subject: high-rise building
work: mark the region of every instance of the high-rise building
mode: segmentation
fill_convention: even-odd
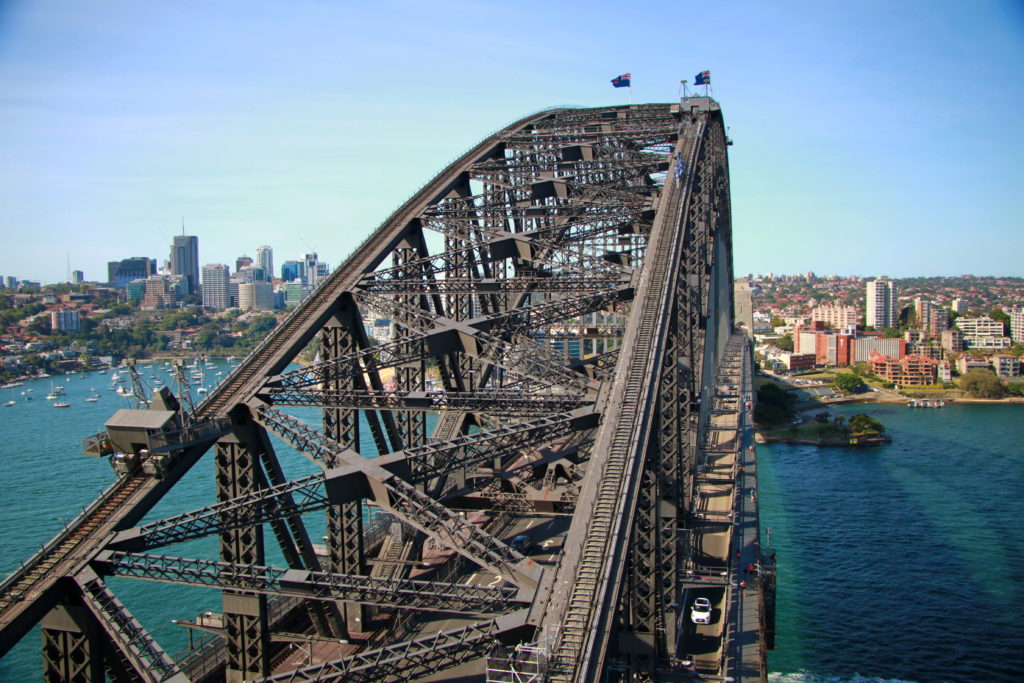
[[[896,326],[898,315],[897,289],[894,281],[884,277],[868,281],[866,285],[867,300],[866,305],[866,324],[878,330]]]
[[[130,304],[138,304],[143,298],[145,295],[147,278],[140,278],[127,283],[124,287],[129,305]]]
[[[253,265],[253,258],[246,255],[241,255],[236,260],[236,272]]]
[[[174,283],[166,276],[151,276],[145,280],[146,285],[145,292],[139,307],[144,310],[152,310],[170,308],[174,306],[175,300]]]
[[[311,288],[315,288],[319,283],[318,274],[318,256],[316,252],[304,254],[304,267],[306,282]]]
[[[844,329],[857,326],[859,318],[859,312],[856,307],[837,304],[823,304],[812,309],[811,314],[812,321],[819,321],[824,322],[834,329]]]
[[[252,265],[241,268],[236,272],[236,276],[240,282],[269,282],[269,281],[263,268],[257,265]]]
[[[238,285],[239,308],[246,310],[261,310],[268,311],[273,310],[274,300],[272,284],[265,282],[243,282]]]
[[[58,331],[79,332],[81,328],[80,325],[80,312],[73,310],[58,309],[51,311],[51,330]]]
[[[108,262],[108,283],[119,288],[124,289],[128,283],[138,279],[144,279],[156,273],[156,260],[144,257],[133,257],[119,261]]]
[[[81,284],[84,280],[84,272],[80,270],[73,270],[72,273],[72,284]]]
[[[1008,313],[1010,317],[1011,338],[1014,343],[1024,344],[1024,308],[1016,308],[1010,310]]]
[[[282,281],[287,282],[299,281],[304,279],[305,271],[305,263],[302,261],[289,260],[284,262],[281,267],[281,277]]]
[[[202,298],[204,307],[215,310],[223,310],[231,306],[230,283],[230,270],[228,266],[221,264],[208,264],[203,267],[202,284]]]
[[[173,238],[170,257],[171,269],[171,274],[183,275],[186,279],[186,286],[189,294],[197,294],[200,290],[200,275],[198,253],[198,240],[197,236],[179,235]]]
[[[271,281],[273,277],[273,252],[271,247],[266,244],[257,248],[255,264],[263,269],[267,281]]]
[[[951,304],[952,311],[958,314],[966,313],[968,309],[968,303],[966,299],[960,298],[954,298]]]
[[[295,306],[303,300],[308,295],[308,291],[305,285],[297,281],[292,281],[281,285],[281,290],[284,296],[283,305],[287,308],[291,308]]]

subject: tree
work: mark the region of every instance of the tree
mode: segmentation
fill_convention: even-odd
[[[849,427],[852,433],[867,434],[880,434],[885,431],[885,427],[875,419],[865,414],[856,414],[849,418]]]
[[[993,371],[976,367],[960,379],[960,388],[978,398],[988,398],[997,399],[1006,397],[1006,388]]]
[[[1009,316],[1001,307],[993,307],[989,313],[989,317],[995,321],[1002,323],[1004,329],[1003,334],[1007,335],[1011,321]]]
[[[793,351],[794,346],[793,339],[791,334],[787,334],[780,337],[772,342],[776,347],[784,351]]]
[[[863,380],[857,375],[850,373],[840,373],[835,376],[834,385],[842,392],[848,394],[863,391],[866,386]]]
[[[883,337],[888,338],[899,338],[903,336],[903,332],[899,328],[895,327],[886,327],[883,332]]]
[[[1020,396],[1024,396],[1024,382],[1013,382],[1007,384],[1007,391],[1009,395],[1020,397]]]
[[[796,398],[792,393],[785,390],[773,383],[768,383],[757,389],[757,404],[755,410],[755,422],[767,425],[776,425],[790,421],[793,417]]]
[[[825,424],[829,423],[829,413],[825,411],[821,411],[815,415],[815,419],[818,423]]]
[[[770,324],[773,328],[777,327],[781,327],[785,325],[785,321],[777,316],[773,316],[770,322]]]

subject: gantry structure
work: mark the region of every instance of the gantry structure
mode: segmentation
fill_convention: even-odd
[[[694,96],[678,103],[548,110],[520,119],[464,153],[397,210],[198,405],[165,389],[136,410],[120,410],[85,446],[87,454],[109,457],[120,476],[88,509],[0,586],[0,654],[41,621],[46,680],[476,680],[507,681],[687,680],[728,675],[721,659],[695,671],[686,608],[701,553],[694,530],[697,461],[717,409],[716,377],[744,356],[732,329],[731,225],[726,133],[717,101]],[[185,658],[174,658],[143,628],[106,583],[109,576],[220,588],[223,610],[178,622],[210,635]],[[216,500],[200,509],[142,524],[157,501],[203,456],[215,460]],[[317,475],[287,479],[270,434],[319,465]],[[218,558],[182,557],[175,547],[203,536],[218,538]],[[371,339],[366,322],[392,320],[390,340]],[[326,515],[323,544],[311,541],[311,518]],[[267,563],[266,541],[279,545],[283,566]],[[317,360],[298,368],[293,361],[313,344]]]

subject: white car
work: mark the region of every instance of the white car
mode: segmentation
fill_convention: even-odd
[[[712,607],[709,599],[703,597],[699,597],[694,600],[691,610],[691,619],[694,624],[709,624],[711,617]]]

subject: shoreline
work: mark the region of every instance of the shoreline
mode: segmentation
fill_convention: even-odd
[[[892,444],[892,438],[886,434],[876,435],[864,435],[856,436],[852,435],[846,440],[836,438],[828,439],[817,439],[806,437],[767,434],[757,431],[754,438],[757,443],[782,443],[834,447],[866,447]]]

